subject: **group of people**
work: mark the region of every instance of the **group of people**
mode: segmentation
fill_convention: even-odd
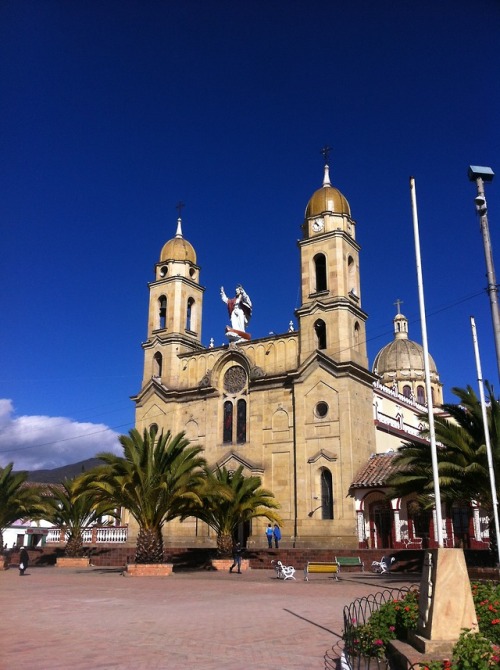
[[[270,523],[269,523],[266,529],[266,536],[268,543],[268,548],[272,548],[273,544],[273,539],[275,548],[279,548],[279,543],[281,539],[281,532],[278,524],[274,524],[274,529]]]
[[[274,543],[275,549],[279,548],[279,543],[281,539],[281,531],[278,524],[274,524],[274,528],[269,522],[265,532],[268,543],[268,548],[272,548]],[[233,549],[232,553],[233,557],[233,564],[229,567],[229,571],[231,574],[236,567],[237,569],[237,573],[241,575],[241,565],[243,549],[239,541],[233,544]]]

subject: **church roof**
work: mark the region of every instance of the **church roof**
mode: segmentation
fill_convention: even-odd
[[[351,485],[351,488],[373,488],[385,486],[388,477],[397,471],[398,467],[394,464],[394,460],[397,454],[393,451],[388,453],[373,454],[368,461],[357,473]]]
[[[196,253],[192,245],[184,238],[182,234],[181,220],[179,217],[177,224],[177,231],[175,237],[166,242],[162,249],[160,256],[160,262],[165,262],[170,260],[179,261],[188,261],[196,266]]]
[[[350,207],[348,202],[344,195],[336,188],[331,185],[329,175],[329,166],[325,164],[325,173],[322,187],[314,192],[307,205],[305,212],[305,218],[314,217],[329,212],[331,213],[351,215]]]

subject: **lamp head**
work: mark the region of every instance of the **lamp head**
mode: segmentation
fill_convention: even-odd
[[[475,206],[476,204],[476,209],[478,213],[482,214],[486,213],[487,209],[486,200],[484,196],[480,194],[479,194],[474,198]]]

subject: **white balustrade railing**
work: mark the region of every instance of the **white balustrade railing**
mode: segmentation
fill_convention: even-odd
[[[82,533],[82,539],[84,544],[101,543],[111,543],[115,544],[126,543],[128,538],[128,526],[122,526],[117,527],[111,526],[105,526],[103,527],[96,527],[85,529]],[[61,543],[66,542],[68,538],[67,532],[64,539],[61,536],[61,528],[50,528],[46,538],[46,544],[57,543]]]
[[[96,529],[96,543],[125,543],[128,538],[128,527],[102,527]]]

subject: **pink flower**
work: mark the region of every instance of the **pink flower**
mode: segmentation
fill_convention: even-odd
[[[380,646],[381,646],[385,643],[382,642],[384,641],[380,639],[376,639],[375,641],[374,639],[374,644]]]
[[[393,632],[395,631],[395,626],[390,626],[389,629],[392,633]]]

